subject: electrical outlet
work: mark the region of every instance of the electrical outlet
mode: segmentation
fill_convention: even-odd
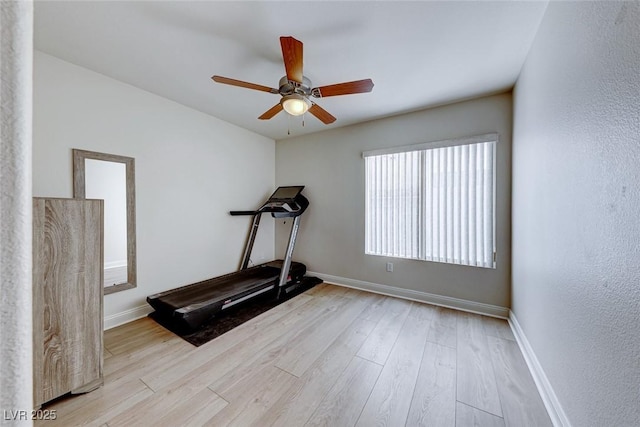
[[[389,272],[393,272],[393,263],[391,262],[387,262],[386,265],[386,271]]]

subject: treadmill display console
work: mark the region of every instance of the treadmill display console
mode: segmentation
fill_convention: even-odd
[[[295,199],[298,195],[304,188],[304,186],[286,186],[284,187],[279,187],[271,196],[269,200],[291,200]]]

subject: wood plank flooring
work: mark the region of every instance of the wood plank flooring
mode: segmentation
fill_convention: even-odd
[[[105,332],[105,385],[96,391],[55,401],[43,407],[57,412],[57,420],[39,421],[35,425],[58,426],[88,425],[97,426],[388,426],[552,426],[523,358],[506,321],[331,285],[323,284],[269,311],[200,347],[194,347],[147,318],[142,319]]]

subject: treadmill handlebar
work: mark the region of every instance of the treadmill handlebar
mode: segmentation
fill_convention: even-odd
[[[258,210],[252,211],[229,211],[230,215],[235,216],[251,216],[263,213],[271,213],[273,217],[277,218],[290,217],[295,217],[300,215],[305,211],[309,204],[308,200],[303,195],[299,194],[294,200],[278,200],[274,201],[270,199],[262,206]]]
[[[230,215],[235,216],[242,216],[255,215],[263,213],[288,213],[295,214],[300,210],[300,206],[295,203],[290,204],[286,203],[282,204],[269,204],[262,207],[256,211],[229,211]]]
[[[255,215],[261,212],[257,211],[229,211],[230,215],[235,216],[240,216]]]

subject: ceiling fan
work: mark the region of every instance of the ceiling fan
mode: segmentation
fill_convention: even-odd
[[[303,75],[303,43],[291,36],[282,36],[280,40],[286,73],[280,80],[278,89],[216,75],[211,77],[215,82],[282,95],[281,101],[261,115],[259,119],[268,120],[284,109],[287,113],[296,116],[309,112],[325,124],[331,124],[337,119],[310,99],[310,97],[319,98],[334,96],[371,92],[374,85],[371,79],[366,79],[317,87],[312,87],[311,81]]]

